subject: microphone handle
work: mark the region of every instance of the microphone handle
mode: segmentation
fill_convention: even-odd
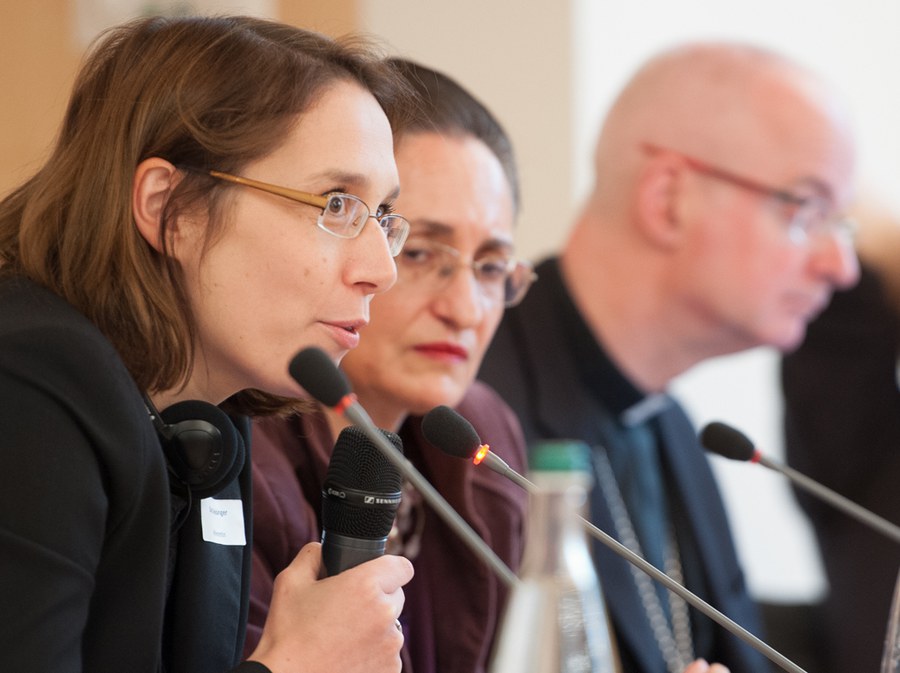
[[[786,671],[793,673],[806,673],[806,671],[776,650],[667,575],[586,519],[581,517],[583,525],[590,534],[618,555],[679,596],[688,603],[748,644]],[[535,484],[514,470],[501,458],[492,453],[488,453],[483,462],[491,469],[511,479],[527,491],[535,488]]]
[[[323,566],[327,577],[333,576],[355,566],[383,555],[386,547],[387,536],[375,539],[366,539],[348,536],[323,530],[321,539],[322,545],[321,549]]]
[[[511,587],[518,583],[518,578],[484,541],[446,501],[405,456],[388,441],[377,428],[367,413],[359,403],[353,402],[342,411],[347,418],[361,429],[384,455],[419,492],[437,513],[459,536],[479,558],[489,565],[506,585]]]
[[[849,515],[879,531],[895,542],[900,543],[900,527],[881,517],[803,474],[787,466],[767,458],[758,453],[757,462],[766,467],[783,474],[799,487],[826,501]]]

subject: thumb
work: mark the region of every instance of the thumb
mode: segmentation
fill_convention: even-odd
[[[380,589],[385,593],[390,594],[396,591],[411,580],[414,573],[412,564],[406,557],[391,555],[385,555],[371,560],[345,571],[341,574],[351,575],[360,578],[364,575],[374,576]]]
[[[321,553],[321,543],[317,542],[312,542],[305,545],[297,554],[289,566],[297,579],[308,579],[311,583],[319,579],[322,566]]]

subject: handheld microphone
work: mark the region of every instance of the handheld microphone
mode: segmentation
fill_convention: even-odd
[[[489,446],[482,443],[473,426],[454,410],[446,406],[438,406],[427,413],[422,422],[422,431],[428,441],[438,448],[453,456],[472,460],[476,464],[482,464],[510,479],[530,492],[536,486],[510,467],[501,458],[490,452]],[[807,673],[803,669],[715,608],[587,520],[582,517],[582,523],[590,534],[618,555],[635,566],[765,656],[771,661],[790,673]]]
[[[331,576],[382,555],[401,499],[402,478],[400,472],[382,454],[359,428],[352,426],[342,429],[336,441],[322,488],[322,556],[325,575]],[[402,451],[401,440],[396,434],[381,430],[397,450]]]
[[[724,423],[712,421],[700,432],[700,442],[710,452],[735,460],[757,463],[784,475],[799,487],[880,532],[895,542],[900,543],[900,527],[883,518],[788,466],[763,456],[748,437],[738,430]]]
[[[475,555],[489,566],[505,584],[511,587],[518,582],[518,578],[509,568],[413,465],[405,456],[386,440],[354,395],[346,378],[324,351],[311,346],[299,352],[290,362],[289,371],[298,384],[322,404],[340,413],[357,426],[382,453],[418,491],[439,516],[447,523],[471,549]]]

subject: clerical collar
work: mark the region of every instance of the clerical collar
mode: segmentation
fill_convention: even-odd
[[[672,404],[673,400],[669,395],[662,393],[653,393],[643,398],[641,401],[633,405],[620,414],[619,418],[626,427],[633,427],[644,423],[666,410]]]
[[[672,400],[668,395],[656,393],[648,395],[639,389],[624,375],[610,358],[577,309],[562,279],[558,258],[542,263],[537,269],[542,284],[557,300],[557,316],[566,335],[583,384],[603,405],[616,415],[624,426],[634,426],[652,418],[670,405]]]

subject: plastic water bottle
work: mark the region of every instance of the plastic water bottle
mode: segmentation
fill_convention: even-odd
[[[532,446],[530,478],[536,487],[530,493],[525,549],[519,584],[512,590],[490,667],[490,673],[617,673],[622,670],[613,647],[610,627],[585,532],[580,518],[592,480],[590,450],[584,443],[575,441],[551,441]]]

